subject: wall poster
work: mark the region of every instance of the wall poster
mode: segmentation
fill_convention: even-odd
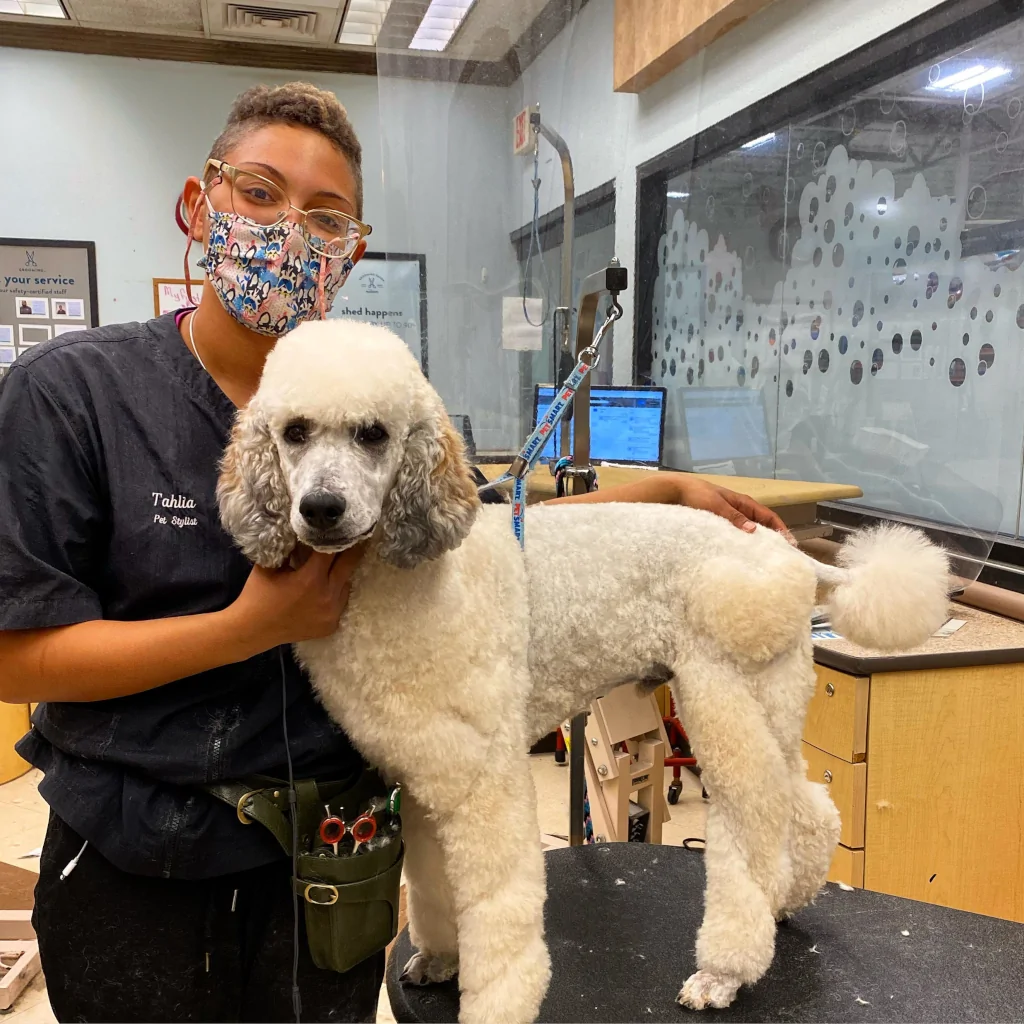
[[[185,279],[153,279],[154,303],[154,315],[158,317],[167,313],[194,305],[198,306],[202,296],[204,278],[200,275],[192,280],[191,291],[193,302],[189,302]]]
[[[87,241],[0,238],[0,377],[17,358],[32,346],[64,334],[99,326],[96,272],[95,242]]]
[[[367,252],[355,266],[328,314],[328,318],[351,318],[387,326],[401,336],[418,359],[424,374],[428,376],[427,294],[426,285],[426,256],[421,254]]]

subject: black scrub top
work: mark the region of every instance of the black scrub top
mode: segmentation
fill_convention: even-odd
[[[138,620],[215,611],[234,601],[251,569],[219,523],[215,492],[219,460],[229,437],[235,408],[186,347],[170,314],[155,320],[66,334],[23,355],[0,381],[0,630],[51,627],[97,619]],[[284,855],[270,833],[257,824],[242,826],[233,809],[206,794],[198,785],[260,773],[283,777],[286,770],[279,652],[276,648],[245,662],[211,670],[134,695],[98,702],[40,704],[30,731],[16,746],[22,756],[45,773],[39,790],[54,812],[123,871],[169,878],[206,878],[262,865]],[[343,733],[329,720],[288,648],[285,652],[288,739],[297,777],[341,778],[358,769],[361,761]]]

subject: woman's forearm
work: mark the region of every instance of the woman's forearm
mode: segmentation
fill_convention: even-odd
[[[132,622],[96,620],[61,627],[0,632],[0,700],[11,703],[54,701],[96,701],[138,693],[190,675],[246,659],[263,650],[256,638],[246,634],[230,608],[220,612]]]
[[[542,504],[548,505],[609,502],[675,504],[682,503],[681,474],[668,472],[657,472],[651,471],[649,476],[637,481],[579,495],[572,495],[547,501]]]
[[[641,480],[604,490],[552,500],[544,504],[621,502],[677,504],[707,511],[726,519],[738,528],[748,532],[755,530],[758,524],[781,533],[792,541],[787,528],[779,515],[747,495],[735,492],[691,474],[676,472],[651,472]]]

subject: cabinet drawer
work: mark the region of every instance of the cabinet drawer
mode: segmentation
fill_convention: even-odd
[[[865,763],[853,764],[804,742],[803,755],[808,765],[807,777],[812,781],[826,783],[841,818],[840,844],[852,848],[862,848],[864,844],[867,768]]]
[[[865,851],[861,849],[851,849],[840,844],[836,849],[827,878],[832,882],[841,882],[855,888],[864,888],[864,865]]]
[[[846,674],[821,666],[816,666],[817,683],[816,690],[808,709],[804,730],[804,740],[816,748],[851,762],[865,761],[867,745],[867,734],[869,679]]]

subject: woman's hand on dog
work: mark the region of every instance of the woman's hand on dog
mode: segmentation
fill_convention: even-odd
[[[708,511],[728,520],[738,528],[751,533],[760,525],[780,533],[795,545],[795,540],[782,520],[775,512],[750,497],[690,476],[680,474],[679,482],[682,492],[681,504]]]
[[[282,644],[326,637],[335,632],[349,598],[352,576],[364,553],[364,546],[360,545],[339,554],[326,554],[304,550],[292,559],[290,566],[276,570],[254,567],[240,595],[229,609],[236,621],[240,633],[251,640],[255,654]]]

